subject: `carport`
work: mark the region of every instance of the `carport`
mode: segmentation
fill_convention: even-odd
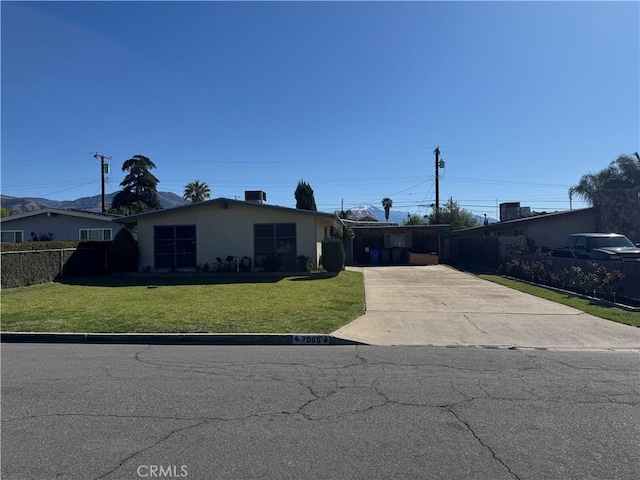
[[[355,224],[350,227],[354,234],[346,249],[346,263],[353,265],[426,265],[439,263],[439,258],[441,235],[449,230],[449,225],[376,225],[372,222],[367,225]]]

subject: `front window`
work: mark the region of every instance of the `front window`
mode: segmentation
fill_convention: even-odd
[[[254,224],[254,249],[255,263],[257,267],[265,267],[265,260],[272,259],[277,259],[277,262],[280,267],[291,268],[295,267],[297,254],[297,235],[295,223],[280,223],[276,224]]]
[[[178,225],[176,226],[154,226],[154,253],[155,267],[159,269],[194,268],[196,267],[197,259],[196,225]]]
[[[89,241],[112,240],[112,229],[80,229],[79,238],[82,241]]]
[[[405,248],[412,248],[412,236],[409,234],[384,234],[384,240],[385,248],[398,248],[396,247]]]
[[[1,232],[1,240],[0,238],[1,243],[19,243],[23,242],[23,231],[19,230],[9,230]]]

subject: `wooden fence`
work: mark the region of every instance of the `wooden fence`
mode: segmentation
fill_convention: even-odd
[[[462,265],[482,267],[488,269],[497,269],[500,264],[500,250],[499,237],[451,237],[442,239],[441,248],[441,261],[454,265]]]

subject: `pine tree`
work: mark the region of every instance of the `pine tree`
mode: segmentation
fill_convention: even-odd
[[[140,155],[135,155],[123,163],[122,172],[128,172],[124,179],[119,185],[123,188],[114,197],[112,203],[112,210],[126,212],[130,214],[139,213],[150,210],[154,210],[162,208],[158,198],[157,189],[157,185],[160,181],[149,170],[156,168],[155,164],[147,157]]]
[[[296,204],[296,208],[304,210],[317,211],[317,208],[312,187],[306,182],[301,179],[298,183],[295,193]]]

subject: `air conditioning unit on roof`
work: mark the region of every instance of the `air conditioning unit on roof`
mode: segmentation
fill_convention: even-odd
[[[264,191],[258,190],[256,191],[245,191],[245,201],[248,202],[262,204],[266,203],[266,194]]]

